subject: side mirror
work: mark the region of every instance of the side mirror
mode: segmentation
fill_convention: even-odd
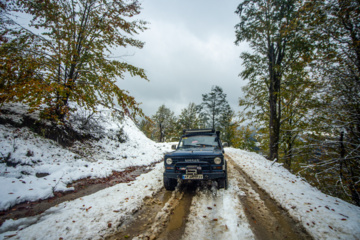
[[[176,150],[177,149],[177,145],[173,145],[172,144],[171,149]]]
[[[230,145],[226,142],[225,142],[221,145],[224,147],[228,147]]]

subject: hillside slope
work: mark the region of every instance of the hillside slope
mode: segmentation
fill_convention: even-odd
[[[227,152],[248,176],[262,189],[283,208],[297,221],[301,223],[308,232],[316,239],[360,239],[360,208],[342,200],[325,194],[316,189],[299,177],[292,174],[280,164],[270,162],[260,155],[238,149],[227,149]]]
[[[97,124],[96,131],[84,129],[83,118],[70,119],[73,128],[85,135],[92,135],[92,139],[86,138],[82,141],[74,141],[71,146],[66,147],[35,133],[26,127],[18,127],[8,124],[0,124],[0,151],[2,158],[0,165],[0,209],[8,209],[19,202],[33,201],[51,196],[57,191],[73,191],[67,184],[78,179],[89,177],[93,178],[106,177],[114,171],[121,171],[127,167],[154,164],[154,167],[148,167],[150,171],[139,176],[133,182],[117,184],[87,196],[59,204],[36,216],[5,221],[0,227],[0,239],[103,239],[118,232],[121,226],[125,229],[134,221],[138,221],[136,214],[140,209],[163,204],[162,209],[146,224],[150,226],[145,233],[137,233],[136,239],[141,239],[161,233],[161,226],[168,224],[168,220],[176,206],[171,201],[178,201],[178,205],[187,205],[189,213],[181,218],[187,219],[184,223],[184,233],[178,238],[187,239],[201,238],[206,239],[254,239],[257,233],[250,227],[257,223],[245,215],[246,211],[256,211],[243,205],[243,199],[254,197],[257,206],[268,211],[260,198],[243,179],[242,171],[270,196],[273,201],[287,211],[296,222],[304,227],[309,235],[315,239],[360,239],[360,208],[322,193],[278,164],[273,164],[257,154],[231,148],[225,149],[229,162],[229,190],[217,190],[203,186],[198,186],[192,196],[187,199],[188,204],[184,204],[178,195],[185,195],[180,185],[168,200],[164,198],[162,203],[153,198],[159,193],[168,194],[163,188],[162,176],[163,166],[161,160],[164,152],[170,151],[170,145],[156,143],[146,138],[128,117],[119,122],[120,116],[107,109],[100,109],[93,124]],[[7,117],[15,121],[21,122],[19,115],[8,113]],[[272,231],[283,231],[276,228]]]
[[[167,150],[166,144],[158,144],[148,139],[135,125],[131,119],[125,117],[120,121],[121,116],[109,109],[101,108],[92,118],[97,120],[92,123],[93,129],[82,129],[81,118],[70,119],[69,123],[79,133],[85,135],[92,135],[81,141],[76,141],[69,147],[65,147],[54,141],[35,133],[28,127],[17,127],[12,124],[0,124],[0,190],[2,195],[0,201],[0,211],[8,209],[16,204],[27,201],[35,201],[39,199],[44,199],[54,196],[54,192],[61,191],[73,191],[67,185],[75,180],[86,178],[103,178],[109,176],[114,171],[121,171],[131,166],[149,165],[162,159],[163,152]],[[13,105],[8,107],[8,112],[1,115],[2,119],[6,119],[10,122],[21,124],[28,115],[23,110],[23,105]],[[36,115],[32,114],[32,118],[36,120]]]

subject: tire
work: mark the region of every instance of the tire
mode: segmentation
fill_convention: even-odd
[[[220,179],[218,181],[218,189],[224,188],[226,190],[228,186],[228,182],[227,177],[226,178]]]
[[[227,163],[225,163],[225,178],[221,179],[218,180],[218,189],[224,188],[226,190],[228,187],[228,181],[227,172],[228,174],[227,169]]]
[[[229,189],[228,188],[228,178],[226,173],[225,186],[225,190]]]
[[[175,190],[175,189],[177,185],[177,179],[175,179],[164,177],[163,182],[164,182],[164,186],[166,190],[171,191]]]

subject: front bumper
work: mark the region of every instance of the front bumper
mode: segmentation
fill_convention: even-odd
[[[175,179],[179,179],[200,180],[204,180],[221,179],[226,178],[226,172],[225,165],[217,165],[211,164],[208,162],[203,161],[193,164],[186,162],[178,162],[171,166],[172,170],[168,169],[169,165],[165,165],[164,178]]]
[[[221,179],[226,177],[226,175],[225,171],[222,171],[218,172],[212,172],[210,173],[204,172],[200,174],[203,175],[203,179],[192,179],[195,180],[208,180],[217,179]],[[167,172],[166,172],[164,172],[164,176],[165,178],[178,179],[184,179],[183,176],[187,174],[183,173]]]

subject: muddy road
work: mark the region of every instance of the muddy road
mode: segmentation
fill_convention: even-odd
[[[227,155],[228,165],[229,188],[218,190],[214,184],[201,182],[187,183],[180,183],[175,191],[171,192],[163,189],[150,198],[144,199],[144,204],[141,209],[120,223],[116,233],[105,238],[109,240],[120,239],[163,239],[167,240],[188,239],[290,239],[312,239],[301,226],[290,218],[286,212],[282,209],[248,177],[244,173],[241,168]]]

